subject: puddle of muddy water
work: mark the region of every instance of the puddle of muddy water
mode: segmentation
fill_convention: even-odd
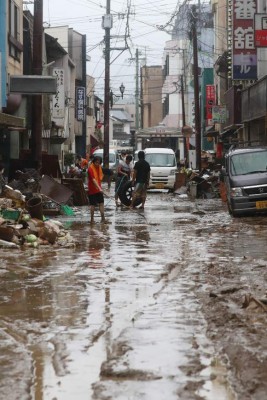
[[[89,342],[83,343],[79,343],[79,346],[68,346],[68,352],[74,356],[68,361],[70,368],[69,372],[63,371],[61,376],[60,371],[54,372],[58,369],[51,363],[51,359],[52,347],[49,352],[41,351],[37,348],[34,356],[35,362],[35,371],[36,377],[32,395],[35,400],[58,399],[72,400],[73,399],[91,399],[93,395],[92,387],[92,383],[98,380],[100,368],[106,352],[104,340],[102,339],[86,351],[81,351],[80,345],[86,346]]]
[[[201,389],[195,392],[206,400],[236,400],[237,398],[230,386],[228,382],[228,371],[225,365],[221,362],[219,358],[214,358],[208,367],[201,371],[200,375],[205,378],[205,383]]]

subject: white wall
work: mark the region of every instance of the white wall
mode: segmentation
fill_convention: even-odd
[[[58,39],[58,43],[67,51],[65,52],[69,52],[68,43],[68,33],[69,27],[67,26],[60,26],[58,27],[53,27],[45,28],[45,33],[46,33],[53,37]]]
[[[181,74],[183,76],[186,65],[186,42],[180,39],[178,40],[171,40],[166,42],[163,60],[164,65],[167,55],[169,56],[169,75],[165,79],[163,87],[162,97],[164,98],[169,93],[169,114],[165,116],[162,122],[168,127],[182,127],[182,106],[181,83]]]

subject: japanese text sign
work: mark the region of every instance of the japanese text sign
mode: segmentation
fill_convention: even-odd
[[[64,118],[65,105],[65,101],[64,80],[64,69],[54,68],[53,71],[53,76],[55,76],[57,81],[56,85],[57,85],[56,89],[56,93],[57,94],[53,95],[52,116],[54,118]]]
[[[76,119],[79,121],[85,121],[86,109],[86,97],[85,88],[83,87],[76,87]]]
[[[206,117],[207,125],[211,125],[213,124],[212,117],[212,108],[215,104],[215,86],[213,85],[206,85]]]
[[[250,80],[257,79],[257,52],[254,43],[254,15],[256,12],[256,0],[233,0],[233,53],[232,76],[233,79],[242,80]]]

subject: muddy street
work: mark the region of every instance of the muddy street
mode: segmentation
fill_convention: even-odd
[[[190,201],[171,194],[158,192],[149,194],[145,210],[141,212],[115,208],[113,201],[106,201],[106,214],[109,224],[101,224],[97,213],[95,225],[89,225],[89,213],[86,207],[81,207],[74,216],[59,217],[77,243],[74,249],[46,247],[36,249],[30,248],[25,251],[1,249],[0,316],[0,399],[11,400],[89,400],[113,400],[142,399],[148,400],[197,399],[217,400],[250,399],[266,399],[267,387],[266,297],[267,257],[266,249],[267,217],[231,218],[220,199]]]

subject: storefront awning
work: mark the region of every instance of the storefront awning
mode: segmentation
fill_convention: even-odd
[[[67,138],[59,136],[50,136],[50,143],[53,144],[63,144],[66,140]]]
[[[207,128],[206,129],[203,135],[203,137],[211,137],[213,138],[219,136],[219,131],[215,129],[215,125],[213,125]]]
[[[90,142],[92,147],[97,147],[99,145],[99,141],[92,135],[90,135]]]
[[[237,134],[239,130],[243,128],[243,124],[233,124],[229,126],[224,128],[225,129],[221,132],[220,136],[222,139],[225,138],[236,135]]]

